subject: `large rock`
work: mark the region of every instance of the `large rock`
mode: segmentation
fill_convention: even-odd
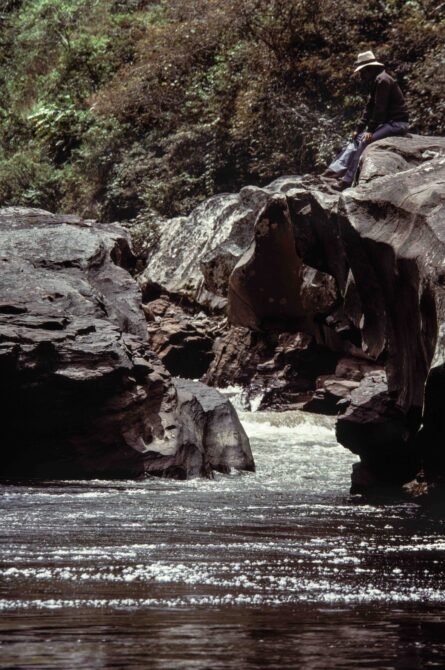
[[[444,362],[445,314],[445,154],[445,138],[413,138],[397,138],[373,145],[365,152],[362,174],[369,175],[368,162],[372,164],[373,178],[344,193],[339,205],[339,218],[343,241],[361,306],[360,325],[363,350],[374,359],[384,354],[386,361],[387,384],[383,382],[354,400],[345,415],[339,419],[337,431],[339,440],[347,447],[359,454],[375,480],[396,483],[413,475],[420,464],[437,475],[440,471],[429,462],[443,462],[440,444],[443,440],[443,427],[437,418],[445,409],[442,399],[444,390],[442,371]],[[388,151],[393,147],[397,156],[403,155],[407,169],[389,173]],[[435,390],[425,396],[425,386]],[[418,429],[424,424],[419,438]]]
[[[1,473],[3,477],[30,477],[141,476],[149,472],[170,474],[169,465],[163,459],[164,453],[175,454],[177,467],[183,455],[182,472],[187,472],[181,417],[175,387],[159,360],[149,349],[145,319],[141,307],[138,287],[127,271],[117,263],[131,263],[132,255],[126,235],[117,225],[100,225],[73,217],[59,217],[43,211],[8,208],[0,211],[0,388],[2,392],[2,432]]]
[[[337,439],[360,457],[360,466],[354,469],[352,481],[352,492],[362,492],[372,486],[392,485],[396,484],[401,485],[414,477],[419,470],[421,464],[419,455],[415,451],[409,441],[410,430],[405,413],[397,405],[389,392],[385,370],[377,370],[366,373],[363,379],[351,393],[351,401],[344,414],[340,416],[337,425]]]
[[[147,259],[147,267],[139,279],[145,298],[152,296],[158,289],[173,296],[183,298],[214,310],[219,310],[225,307],[229,277],[238,260],[250,243],[256,215],[265,197],[261,189],[245,188],[238,194],[226,194],[213,197],[201,204],[188,217],[180,217],[161,223],[159,242],[151,251]]]
[[[358,187],[346,190],[340,197],[321,183],[303,179],[290,185],[279,198],[282,212],[278,212],[274,200],[278,196],[270,196],[255,226],[255,239],[230,278],[229,315],[233,323],[252,328],[264,328],[268,321],[278,322],[275,300],[284,285],[293,299],[289,322],[294,321],[295,327],[313,333],[320,345],[364,359],[374,366],[355,389],[325,372],[313,399],[317,405],[327,400],[344,410],[338,422],[338,439],[362,458],[361,480],[398,485],[414,475],[421,465],[430,473],[445,472],[445,459],[433,445],[443,441],[443,381],[444,377],[445,203],[445,138],[410,137],[389,138],[371,145],[364,154]],[[310,324],[311,305],[302,300],[304,285],[294,268],[299,261],[335,280],[333,295],[341,296],[341,300],[328,302],[324,312]],[[297,262],[293,250],[281,254],[280,237],[289,218],[293,226]],[[384,365],[387,373],[377,381],[379,366]],[[284,267],[274,266],[273,259],[281,259]],[[264,228],[266,236],[257,235]],[[265,287],[265,301],[260,289]],[[267,231],[261,220],[267,220]]]
[[[254,471],[255,467],[248,438],[231,403],[217,391],[199,382],[175,378],[174,382],[178,393],[178,410],[181,420],[180,439],[183,449],[191,449],[196,473],[204,471],[210,472],[215,471],[229,473],[232,469]],[[193,471],[190,465],[188,471]]]
[[[150,300],[162,293],[214,311],[219,311],[226,308],[229,279],[234,267],[252,243],[254,227],[259,213],[273,194],[292,194],[302,207],[309,199],[308,185],[318,184],[318,189],[334,202],[338,199],[329,188],[310,177],[281,177],[264,188],[247,186],[238,193],[217,195],[200,204],[189,216],[159,222],[159,240],[151,248],[146,261],[146,267],[139,279],[145,301]]]
[[[315,392],[313,408],[344,412],[338,421],[338,436],[343,443],[362,458],[361,470],[356,468],[357,481],[399,484],[421,466],[431,473],[445,472],[445,459],[434,445],[443,440],[444,320],[444,251],[445,138],[410,136],[384,139],[369,146],[363,155],[359,185],[338,195],[325,180],[313,177],[284,177],[263,188],[248,188],[233,196],[219,196],[197,210],[181,227],[166,228],[163,251],[149,259],[148,283],[203,305],[228,298],[228,313],[232,328],[216,339],[213,360],[205,377],[212,383],[242,381],[272,393],[274,407],[303,402],[302,394]],[[347,356],[370,366],[360,378],[334,374],[335,362]],[[311,359],[309,351],[315,346],[332,354],[325,368],[310,376],[305,366]],[[280,335],[296,339],[289,349],[298,353],[290,363],[288,355],[278,355]],[[172,259],[165,278],[161,267],[168,254]],[[312,344],[299,348],[305,338]]]
[[[269,327],[286,329],[286,324],[306,320],[306,312],[300,297],[302,262],[296,251],[287,199],[284,195],[273,195],[260,214],[256,222],[252,244],[236,265],[230,277],[229,288],[229,320],[232,324],[256,329]]]

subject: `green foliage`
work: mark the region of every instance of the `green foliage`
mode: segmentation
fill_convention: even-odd
[[[187,212],[202,199],[218,192],[236,189],[246,183],[262,184],[282,174],[320,170],[350,130],[364,100],[351,71],[356,52],[372,48],[398,78],[408,96],[414,131],[441,134],[445,133],[444,68],[445,13],[442,0],[369,0],[366,4],[345,0],[136,0],[9,0],[0,3],[0,204],[28,204],[100,217],[137,221],[136,230],[152,230],[153,211],[170,216]]]
[[[4,205],[13,205],[34,206],[51,208],[54,202],[58,200],[60,192],[57,172],[50,163],[46,163],[33,153],[22,151],[0,162],[0,202]]]
[[[92,122],[91,112],[79,109],[74,105],[69,96],[65,96],[62,107],[51,104],[43,105],[27,116],[34,131],[34,136],[41,147],[46,149],[49,155],[56,164],[61,164],[68,159],[74,147],[79,145],[88,127]]]

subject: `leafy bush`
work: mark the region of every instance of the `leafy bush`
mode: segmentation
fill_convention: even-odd
[[[30,152],[20,152],[7,159],[0,161],[0,202],[4,205],[14,205],[33,206],[54,209],[60,197],[59,178],[57,172],[51,164],[42,161]]]
[[[53,161],[57,164],[64,163],[69,157],[73,149],[81,143],[84,134],[92,120],[90,112],[78,109],[66,95],[62,106],[50,105],[43,105],[27,116],[34,130],[34,135],[42,147],[45,147]]]

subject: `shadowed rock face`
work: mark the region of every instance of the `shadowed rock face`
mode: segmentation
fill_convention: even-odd
[[[163,363],[173,375],[188,378],[196,378],[204,375],[212,361],[214,338],[221,334],[223,318],[216,316],[212,318],[201,312],[197,314],[171,302],[167,296],[162,296],[157,299],[142,305],[148,322],[147,326],[151,347],[158,355]]]
[[[149,350],[145,318],[140,306],[140,294],[135,282],[121,264],[131,263],[133,258],[125,232],[117,225],[99,225],[73,217],[58,217],[43,211],[8,208],[0,211],[0,388],[2,392],[2,444],[0,473],[4,477],[30,477],[141,476],[148,472],[171,475],[163,458],[166,453],[174,455],[184,474],[196,474],[196,466],[188,471],[187,451],[181,441],[182,430],[176,390],[168,374],[156,356]],[[251,455],[245,467],[252,468]],[[236,466],[244,467],[239,458]]]
[[[318,345],[313,336],[299,332],[255,331],[241,327],[232,327],[222,336],[216,339],[214,350],[214,358],[204,380],[221,387],[236,384],[244,387],[243,396],[246,406],[259,406],[263,409],[299,409],[311,398],[319,376],[328,373],[334,374],[338,356],[326,348]]]
[[[443,141],[444,157],[433,158],[414,167],[378,178],[345,193],[339,208],[340,225],[346,252],[362,307],[361,328],[364,351],[374,357],[385,351],[388,389],[376,412],[376,420],[367,420],[367,426],[400,427],[389,443],[385,434],[375,436],[371,444],[360,437],[360,405],[353,402],[338,423],[338,436],[340,441],[360,454],[365,465],[385,478],[390,470],[398,469],[398,474],[407,477],[410,463],[412,477],[421,463],[429,470],[432,453],[439,451],[444,434],[437,418],[437,398],[445,392],[440,371],[443,365],[445,306],[445,140]],[[366,155],[363,170],[367,169],[368,160],[378,167],[380,159],[388,166],[386,152],[377,147]],[[425,383],[436,390],[425,396]],[[422,421],[421,439],[416,435]],[[375,397],[382,398],[377,386]],[[395,480],[390,471],[388,480]]]
[[[238,262],[230,277],[228,298],[229,302],[228,317],[232,324],[245,326],[253,329],[270,325],[275,326],[305,319],[305,312],[300,296],[301,281],[300,277],[302,262],[296,252],[287,200],[285,196],[275,195],[270,200],[259,216],[255,225],[253,242],[250,247]]]

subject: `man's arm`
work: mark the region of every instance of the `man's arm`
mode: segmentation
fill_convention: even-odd
[[[376,85],[374,101],[374,108],[372,114],[372,118],[369,119],[368,128],[370,132],[374,132],[379,125],[388,121],[387,115],[389,99],[391,88],[391,81],[387,79],[380,79],[382,80],[377,80]]]
[[[368,125],[371,118],[372,106],[372,101],[370,97],[366,105],[358,122],[355,130],[356,134],[363,132]]]

